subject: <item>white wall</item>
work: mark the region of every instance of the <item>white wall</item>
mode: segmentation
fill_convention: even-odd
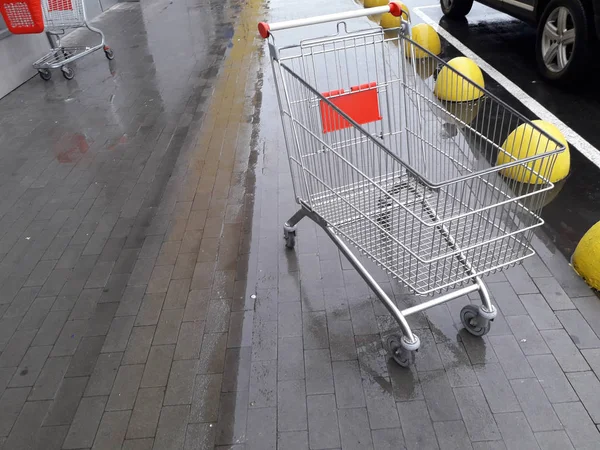
[[[50,47],[46,35],[44,33],[37,35],[12,35],[0,40],[0,99],[37,73],[32,67],[32,63],[47,52]]]

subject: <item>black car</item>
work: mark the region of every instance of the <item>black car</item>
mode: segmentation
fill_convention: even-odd
[[[480,3],[537,26],[536,49],[536,57],[539,70],[546,79],[553,81],[569,81],[581,75],[595,53],[594,49],[600,36],[600,0],[476,0]],[[450,19],[463,19],[470,12],[474,0],[440,0],[443,13]]]

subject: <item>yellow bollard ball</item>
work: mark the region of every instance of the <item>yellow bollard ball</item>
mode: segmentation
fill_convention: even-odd
[[[387,5],[389,3],[388,0],[364,0],[364,7],[366,8],[370,8],[374,7],[383,6]]]
[[[411,33],[411,40],[427,50],[434,55],[438,56],[441,52],[441,42],[438,34],[431,25],[423,23],[412,26]],[[405,52],[407,57],[411,57],[413,56],[411,47],[414,47],[414,56],[418,59],[430,57],[430,55],[416,46],[411,45],[409,41],[405,41]]]
[[[578,244],[572,257],[571,261],[574,269],[586,282],[590,286],[594,289],[600,290],[600,221],[588,230]]]
[[[380,26],[385,29],[395,28],[399,28],[401,24],[401,18],[395,16],[390,13],[386,13],[381,16]],[[410,17],[410,12],[407,6],[400,2],[396,2],[400,5],[402,12],[401,16],[404,21],[408,21]]]
[[[483,96],[484,92],[472,84],[472,82],[484,88],[484,79],[480,68],[471,59],[464,57],[456,57],[449,61],[448,65],[456,71],[453,71],[444,66],[438,75],[434,89],[434,93],[439,99],[448,101],[459,102],[475,100]]]
[[[520,159],[555,150],[556,146],[545,136],[528,124],[523,124],[512,131],[501,146],[504,152],[499,152],[496,165],[508,163],[515,160],[511,157]],[[549,175],[550,181],[554,183],[564,179],[570,171],[570,155],[568,143],[562,134],[553,124],[540,120],[534,120],[533,123],[546,133],[565,146],[565,151],[557,155],[552,171]],[[503,175],[514,180],[530,184],[540,184],[544,182],[539,176],[533,173],[528,169],[533,169],[544,177],[548,177],[547,171],[552,158],[545,158],[527,163],[528,170],[520,166],[515,166],[502,170]]]

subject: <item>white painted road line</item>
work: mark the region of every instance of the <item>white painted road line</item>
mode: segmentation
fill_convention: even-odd
[[[431,8],[439,5],[430,5],[428,6],[414,8],[412,11],[416,14],[424,21],[429,24],[445,39],[458,50],[466,56],[474,60],[482,69],[505,89],[509,92],[526,107],[541,119],[549,122],[555,125],[563,134],[569,143],[576,147],[576,149],[598,167],[600,168],[600,152],[590,143],[564,123],[537,101],[531,97],[501,73],[446,30],[442,28],[422,10],[426,8]]]

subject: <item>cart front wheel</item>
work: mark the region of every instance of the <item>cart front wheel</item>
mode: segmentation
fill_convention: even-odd
[[[284,238],[286,242],[286,244],[285,244],[287,248],[292,249],[295,247],[296,237],[295,231],[290,231],[284,230]]]
[[[399,365],[402,367],[409,367],[414,361],[414,352],[407,350],[402,346],[401,341],[401,336],[397,335],[390,335],[387,339],[387,349],[391,358]]]
[[[489,332],[491,327],[491,321],[480,318],[478,306],[470,305],[465,305],[461,310],[460,315],[461,321],[465,329],[471,334],[475,336],[479,337],[483,336]]]
[[[74,78],[75,73],[73,69],[69,67],[65,66],[61,67],[62,73],[65,79],[70,80]]]
[[[105,55],[108,60],[113,60],[114,58],[114,53],[112,49],[108,47],[105,47],[104,49]]]
[[[39,69],[38,72],[40,76],[44,81],[48,81],[51,79],[52,75],[50,70],[46,69]]]

